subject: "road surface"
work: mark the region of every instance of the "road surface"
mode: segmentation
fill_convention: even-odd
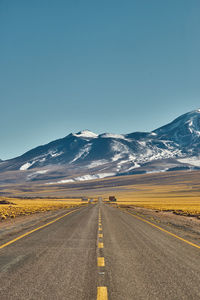
[[[193,246],[175,236],[173,236],[134,216],[118,209],[99,202],[79,209],[70,213],[59,219],[36,230],[31,233],[21,237],[19,233],[15,237],[20,237],[17,241],[12,236],[10,245],[5,243],[9,240],[1,241],[0,258],[0,299],[21,299],[39,299],[100,300],[135,300],[162,299],[166,300],[181,299],[200,299],[200,248]]]

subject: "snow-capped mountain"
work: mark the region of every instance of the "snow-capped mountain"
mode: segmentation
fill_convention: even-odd
[[[63,138],[33,149],[18,157],[10,160],[0,162],[0,172],[7,171],[18,171],[21,177],[27,180],[45,180],[50,184],[55,182],[64,183],[105,177],[123,174],[146,173],[182,169],[192,169],[200,167],[200,110],[196,110],[183,115],[179,117],[172,122],[149,133],[145,132],[136,132],[128,134],[118,134],[104,133],[99,135],[88,130],[81,131],[75,134],[70,134]]]
[[[154,133],[158,135],[159,139],[166,140],[170,140],[178,144],[184,154],[185,153],[190,154],[197,155],[199,154],[200,134],[200,108],[199,110],[193,111],[185,114],[179,117],[172,122],[154,131]]]

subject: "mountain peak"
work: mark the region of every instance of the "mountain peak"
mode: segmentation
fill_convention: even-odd
[[[73,134],[74,136],[84,138],[97,138],[98,136],[98,134],[94,133],[91,131],[86,129],[86,130],[81,131],[75,134]]]
[[[159,172],[179,168],[187,168],[200,167],[200,109],[196,109],[178,117],[170,123],[151,132],[136,132],[122,135],[109,133],[97,134],[87,129],[76,133],[72,133],[66,137],[38,147],[27,152],[21,156],[7,161],[0,162],[0,173],[8,170],[23,171],[19,177],[24,177],[26,181],[35,180],[52,180],[52,178],[57,178],[59,183],[63,183],[63,177],[65,177],[64,182],[75,182],[79,177],[81,181],[87,178],[101,178],[98,176],[110,176],[110,174],[132,174],[150,172],[154,171]],[[75,176],[73,180],[71,176]]]
[[[198,109],[189,112],[180,116],[168,124],[155,130],[154,132],[158,134],[158,135],[161,139],[170,140],[171,140],[179,144],[179,146],[183,147],[190,147],[194,142],[196,143],[200,136],[200,109]]]

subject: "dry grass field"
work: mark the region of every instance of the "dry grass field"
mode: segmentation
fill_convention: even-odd
[[[143,185],[145,186],[140,186],[140,190],[135,190],[136,186],[130,186],[123,192],[118,192],[115,194],[117,198],[117,205],[123,207],[132,206],[158,210],[163,211],[173,211],[178,214],[193,215],[200,215],[200,197],[195,194],[191,192],[187,196],[187,189],[184,194],[181,189],[176,186],[170,185],[172,186],[160,186],[155,188],[154,186],[149,186]]]
[[[48,210],[71,205],[79,205],[81,197],[95,198],[102,197],[106,201],[110,195],[116,196],[118,205],[123,206],[134,206],[166,211],[173,211],[178,214],[195,215],[200,215],[200,171],[179,171],[175,172],[171,172],[140,175],[118,176],[110,178],[72,183],[49,185],[28,182],[24,184],[0,186],[0,195],[9,197],[9,201],[16,203],[12,208],[8,206],[9,215],[15,214],[23,214],[25,209],[27,214],[33,211],[37,211]],[[33,197],[37,199],[31,200],[18,200],[13,197],[23,198]],[[63,198],[70,199],[65,202],[60,199],[51,200],[47,197]],[[4,215],[5,206],[1,205],[0,208],[1,215]],[[39,197],[45,198],[42,200],[37,198]]]
[[[81,202],[81,199],[54,199],[56,200],[50,199],[25,199],[7,198],[3,197],[5,198],[0,199],[0,203],[1,203],[2,200],[3,202],[8,201],[8,204],[0,204],[0,214],[0,220],[4,220],[8,218],[14,218],[20,216],[24,216],[29,215],[34,213],[43,212],[61,209],[64,208],[68,208],[77,207],[85,204]]]
[[[199,172],[179,172],[175,173],[154,175],[154,176],[150,178],[147,176],[143,176],[144,182],[137,182],[136,184],[124,186],[122,191],[119,187],[115,189],[115,195],[117,199],[117,205],[121,207],[125,207],[129,206],[134,207],[140,207],[144,208],[157,210],[162,211],[172,211],[177,214],[192,216],[196,216],[200,219],[200,176]]]

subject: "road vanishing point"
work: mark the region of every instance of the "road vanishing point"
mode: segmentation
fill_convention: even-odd
[[[22,234],[15,234],[0,242],[0,300],[18,299],[35,299],[100,300],[149,300],[200,299],[200,246],[166,230],[141,217],[105,204],[100,201],[96,204],[91,204],[87,206],[69,211],[49,221],[43,223]]]

